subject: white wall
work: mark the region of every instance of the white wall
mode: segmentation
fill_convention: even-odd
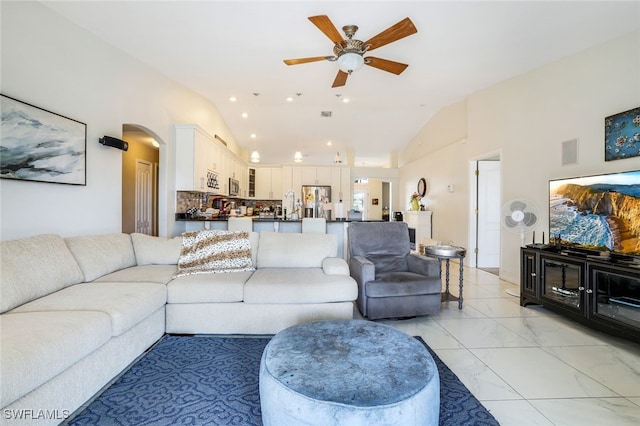
[[[237,153],[238,147],[215,107],[208,101],[142,64],[137,60],[101,41],[89,33],[69,22],[39,3],[2,1],[1,6],[1,92],[6,95],[77,120],[87,124],[87,186],[76,186],[20,181],[0,180],[0,238],[4,240],[43,233],[58,233],[64,236],[117,232],[121,231],[121,151],[99,145],[98,138],[104,135],[121,137],[123,123],[137,124],[152,131],[161,139],[160,206],[160,235],[173,234],[175,213],[173,123],[196,123],[211,134],[220,134],[229,144],[230,149]]]
[[[466,100],[438,113],[400,156],[405,160],[420,150],[426,153],[415,162],[400,164],[400,188],[407,200],[422,175],[430,181],[431,188],[426,205],[433,213],[433,233],[435,239],[451,240],[457,245],[468,246],[470,197],[468,180],[469,162],[489,153],[500,152],[502,161],[502,202],[515,198],[527,198],[536,203],[543,213],[538,231],[548,233],[548,179],[640,169],[640,157],[604,163],[604,117],[640,106],[640,31],[629,35],[493,86],[469,96]],[[519,283],[519,235],[503,232],[501,239],[501,278]],[[561,166],[561,143],[572,139],[578,139],[578,165]],[[447,184],[455,184],[455,193],[447,192]],[[431,153],[424,148],[425,144],[436,147]],[[461,134],[457,129],[466,129],[466,135]]]

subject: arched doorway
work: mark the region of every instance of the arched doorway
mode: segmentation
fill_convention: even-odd
[[[160,153],[160,142],[154,134],[144,127],[131,124],[123,124],[122,139],[128,142],[129,147],[122,157],[122,232],[127,233],[137,232],[155,236],[159,235],[158,228],[158,192]]]

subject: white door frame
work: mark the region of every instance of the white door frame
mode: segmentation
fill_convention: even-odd
[[[135,185],[135,232],[149,235],[153,235],[153,198],[154,176],[153,163],[136,158]]]
[[[478,226],[477,231],[477,245],[476,258],[477,266],[481,268],[499,268],[500,264],[500,244],[501,224],[500,220],[501,202],[500,196],[501,182],[501,162],[498,158],[493,160],[480,160],[476,162],[479,173],[476,180],[478,183],[478,194],[477,201],[479,208],[476,217]]]
[[[469,206],[470,206],[468,214],[469,228],[467,258],[464,263],[470,267],[477,267],[477,258],[475,249],[477,246],[477,221],[476,212],[478,208],[478,188],[476,174],[476,164],[478,161],[494,159],[502,159],[502,150],[496,150],[478,156],[469,160],[469,170],[468,174],[469,184]],[[500,204],[502,201],[502,190],[501,188],[500,199]]]
[[[355,189],[354,187],[351,203],[353,206],[353,201],[355,198],[355,194],[359,193],[363,194],[362,219],[363,221],[368,220],[368,216],[369,190],[368,188],[361,188]]]

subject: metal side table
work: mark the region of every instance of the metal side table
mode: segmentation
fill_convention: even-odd
[[[440,261],[445,260],[446,268],[445,279],[446,277],[446,289],[445,294],[446,300],[449,300],[450,293],[449,291],[450,267],[449,263],[450,259],[459,258],[459,289],[458,308],[462,310],[463,300],[463,260],[466,254],[466,249],[460,247],[448,245],[433,245],[424,247],[424,256],[437,257]]]

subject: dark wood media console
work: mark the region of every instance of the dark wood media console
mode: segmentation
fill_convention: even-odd
[[[521,282],[520,305],[538,304],[599,330],[635,341],[640,343],[640,263],[632,258],[614,257],[608,258],[593,252],[569,250],[550,246],[521,248]]]

